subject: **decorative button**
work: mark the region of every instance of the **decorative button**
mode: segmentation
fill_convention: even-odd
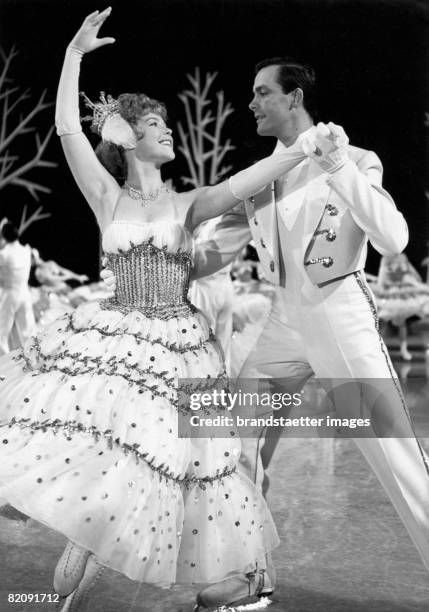
[[[326,206],[326,209],[328,213],[330,216],[334,216],[338,215],[338,209],[337,207],[333,205],[328,203]]]
[[[270,264],[270,268],[271,272],[274,272],[275,268],[275,265],[273,261],[271,261]]]
[[[254,217],[254,224],[257,225],[258,225],[258,221],[256,217]]]
[[[313,258],[304,262],[304,265],[307,266],[316,264],[321,263],[325,267],[330,267],[334,262],[333,258],[329,256],[325,257]]]
[[[332,257],[323,257],[322,260],[322,265],[325,267],[329,267],[334,264],[333,263],[334,261]]]
[[[266,246],[264,240],[261,238],[260,242],[262,247],[265,248],[266,248]]]
[[[332,228],[328,228],[330,229],[325,229],[319,230],[314,233],[317,235],[321,235],[326,234],[326,240],[330,242],[331,242],[335,240],[337,236],[335,230]]]
[[[249,199],[251,203],[254,203],[255,200],[254,197],[250,197]]]

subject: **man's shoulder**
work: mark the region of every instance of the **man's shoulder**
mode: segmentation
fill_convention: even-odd
[[[357,164],[358,164],[369,159],[379,161],[379,159],[375,152],[373,151],[352,145],[348,145],[348,153],[350,158]]]

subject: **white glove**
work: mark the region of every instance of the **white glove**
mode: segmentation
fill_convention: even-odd
[[[106,288],[111,292],[115,292],[116,288],[116,279],[114,275],[113,271],[108,268],[104,268],[100,273],[100,276],[102,279]],[[101,264],[105,267],[108,263],[107,258],[103,257]]]
[[[115,39],[111,37],[98,38],[97,36],[100,29],[104,22],[111,15],[111,7],[109,7],[101,12],[97,10],[86,17],[82,24],[82,25],[72,40],[69,46],[80,51],[82,53],[88,53],[105,45],[114,43]]]
[[[347,148],[349,140],[342,127],[331,122],[327,124],[321,123],[317,125],[314,137],[303,140],[302,145],[303,151],[319,165],[324,171],[332,174],[344,166],[349,159]]]
[[[102,12],[95,11],[85,19],[81,27],[71,42],[67,49],[60,80],[57,96],[55,121],[58,136],[80,133],[82,130],[80,122],[78,89],[80,65],[83,54],[91,51],[107,44],[112,44],[116,39],[109,37],[100,39],[96,37],[101,26],[110,14],[111,9],[109,8]]]
[[[292,146],[279,151],[230,177],[229,182],[229,187],[233,196],[239,200],[243,200],[254,195],[273,181],[278,179],[296,166],[305,159],[306,155],[303,150],[301,142],[297,142]]]
[[[64,62],[57,94],[55,119],[55,123],[58,136],[76,134],[82,132],[79,113],[78,90],[78,84],[81,60],[83,55],[83,52],[73,47],[68,47]]]

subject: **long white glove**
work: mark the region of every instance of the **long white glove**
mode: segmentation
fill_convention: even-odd
[[[239,200],[243,200],[256,194],[268,184],[278,179],[296,166],[306,158],[301,142],[298,142],[293,145],[278,152],[274,153],[270,156],[241,171],[229,178],[229,187],[233,196]]]
[[[80,67],[81,60],[84,52],[74,46],[68,46],[66,53],[57,94],[55,121],[56,129],[58,136],[74,134],[81,132],[82,130],[80,122],[79,109],[78,87]]]
[[[79,115],[79,103],[78,88],[81,58],[84,54],[108,44],[114,43],[115,39],[111,37],[98,38],[97,35],[102,25],[112,11],[110,7],[102,12],[95,11],[86,18],[67,49],[60,80],[57,96],[56,113],[55,121],[58,136],[76,134],[82,131]],[[101,133],[102,139],[129,148],[134,148],[136,144],[136,137],[131,127],[118,113],[114,113],[105,120]]]
[[[303,140],[302,147],[305,153],[315,161],[326,172],[331,174],[342,168],[349,159],[347,148],[349,140],[342,127],[331,122],[327,124],[321,123],[317,125],[313,138]]]
[[[107,44],[111,44],[116,41],[113,37],[96,38],[100,28],[111,12],[110,7],[101,12],[95,11],[87,16],[82,25],[72,40],[67,49],[64,62],[57,94],[55,122],[58,136],[74,134],[82,132],[79,113],[79,97],[78,88],[81,58],[84,54]]]

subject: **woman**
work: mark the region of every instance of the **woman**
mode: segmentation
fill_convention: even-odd
[[[32,264],[34,268],[34,281],[38,285],[32,288],[33,298],[33,308],[38,328],[41,328],[67,312],[71,312],[74,307],[72,298],[74,296],[72,287],[68,283],[72,281],[82,284],[90,280],[86,275],[80,275],[61,266],[52,260],[45,261],[42,259],[38,250],[34,248],[32,250]]]
[[[111,38],[97,39],[98,31],[111,10],[89,14],[68,48],[59,85],[56,115],[57,129],[71,172],[97,218],[109,264],[119,279],[115,298],[85,304],[55,321],[27,343],[22,351],[0,361],[0,396],[2,435],[0,470],[0,495],[20,510],[66,535],[70,540],[55,570],[54,585],[57,593],[67,597],[62,610],[75,611],[105,565],[136,580],[158,584],[215,582],[237,572],[247,571],[251,595],[260,593],[264,575],[256,565],[279,541],[264,501],[251,483],[235,471],[241,447],[237,439],[180,439],[177,435],[177,407],[176,378],[223,379],[222,355],[203,315],[186,300],[191,262],[192,231],[203,221],[220,214],[300,162],[304,156],[298,147],[264,160],[218,185],[181,194],[169,192],[161,182],[160,167],[174,158],[171,131],[165,124],[165,106],[137,93],[93,105],[93,125],[105,139],[116,144],[127,165],[127,180],[122,188],[101,165],[80,127],[78,101],[79,62],[85,53],[115,41]],[[211,609],[211,601],[200,601],[199,610]]]
[[[35,267],[35,279],[47,290],[59,294],[65,294],[71,291],[71,287],[67,283],[70,281],[75,281],[80,284],[87,282],[89,279],[87,275],[81,275],[74,272],[61,266],[53,260],[45,261],[41,258],[39,251],[36,249],[32,249],[32,254],[33,264]]]

